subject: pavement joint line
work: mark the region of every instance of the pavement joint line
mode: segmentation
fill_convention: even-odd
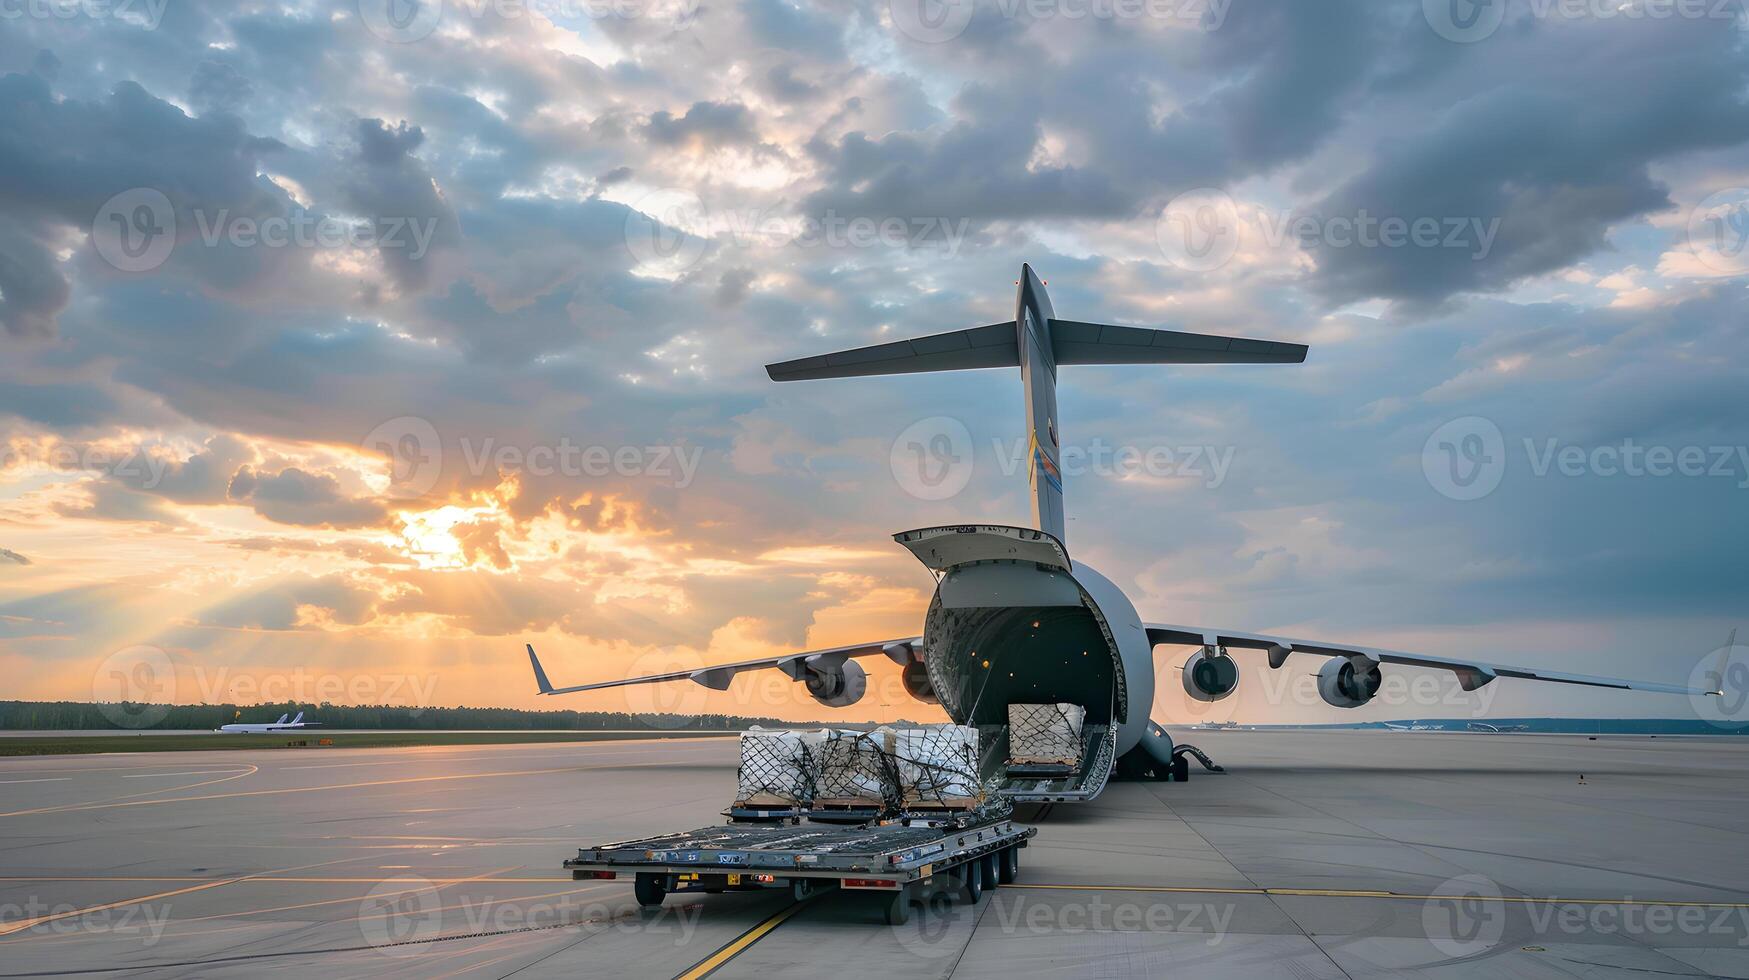
[[[719,969],[805,907],[810,903],[810,899],[790,905],[759,923],[726,944],[689,969],[677,975],[673,980],[702,980]]]
[[[1461,898],[1509,904],[1553,904],[1682,907],[1749,909],[1749,902],[1717,902],[1619,898],[1572,898],[1553,896],[1488,896],[1422,895],[1379,890],[1308,889],[1300,888],[1238,888],[1175,886],[1016,883],[1000,886],[1005,888],[1051,890],[1146,892],[1154,893],[1250,895],[1288,897],[1322,897],[1430,901],[1451,901]]]
[[[208,880],[203,883],[180,889],[174,889],[141,897],[133,898],[0,924],[0,937],[16,934],[47,923],[113,909],[133,906],[162,899],[238,883],[283,871],[297,871],[315,867],[327,866],[357,859],[343,859],[333,861]]]
[[[619,768],[621,764],[615,763],[500,772],[451,774],[368,781],[356,783],[254,790],[152,800],[129,799],[123,802],[99,802],[84,804],[72,804],[0,813],[0,818],[191,802],[201,802],[220,799],[325,791],[372,788],[391,785],[580,772]],[[681,761],[644,763],[645,768],[691,764]],[[156,792],[175,792],[179,790],[171,789]]]

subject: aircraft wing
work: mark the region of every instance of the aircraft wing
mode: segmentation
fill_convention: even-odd
[[[1596,687],[1687,695],[1717,695],[1722,692],[1694,689],[1682,685],[1581,675],[1431,655],[1408,653],[1355,645],[1339,644],[1203,627],[1162,624],[1145,624],[1151,643],[1255,649],[1267,651],[1271,668],[1280,668],[1290,653],[1305,653],[1328,657],[1362,658],[1377,663],[1397,664],[1447,670],[1456,674],[1464,691],[1478,690],[1498,677],[1506,677]]]
[[[914,647],[921,642],[921,637],[908,637],[865,644],[786,654],[778,656],[689,670],[556,688],[550,682],[530,643],[527,649],[540,694],[549,695],[688,679],[713,690],[726,690],[735,675],[745,671],[773,668],[781,670],[793,680],[803,681],[812,673],[826,672],[851,658],[882,655],[902,665],[915,659]]]

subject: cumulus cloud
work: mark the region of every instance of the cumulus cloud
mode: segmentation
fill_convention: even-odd
[[[333,475],[307,472],[293,466],[268,475],[245,466],[234,475],[227,488],[230,500],[248,503],[259,514],[278,523],[314,527],[344,528],[369,526],[381,522],[388,512],[380,501],[350,497],[343,492],[339,481]]]

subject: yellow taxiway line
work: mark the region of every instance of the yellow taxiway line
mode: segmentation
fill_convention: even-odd
[[[756,925],[691,968],[678,975],[674,980],[702,980],[769,933],[806,906],[808,902],[804,901],[792,904]]]

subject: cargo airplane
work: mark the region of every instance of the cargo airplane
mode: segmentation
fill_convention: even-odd
[[[304,712],[300,711],[296,716],[288,721],[288,715],[283,713],[276,722],[262,723],[234,723],[224,725],[214,731],[225,733],[243,733],[247,734],[270,733],[319,727],[319,722],[303,722]]]
[[[1033,517],[1030,526],[970,523],[903,531],[894,536],[937,580],[921,634],[656,675],[554,688],[530,645],[528,652],[540,693],[552,695],[638,684],[690,681],[721,692],[742,672],[772,668],[789,676],[825,707],[850,707],[866,692],[867,675],[857,658],[887,657],[902,667],[903,686],[919,701],[939,704],[955,723],[980,727],[991,772],[1002,772],[1002,792],[1019,801],[1052,802],[1094,799],[1113,775],[1184,779],[1188,746],[1175,746],[1165,726],[1149,717],[1155,691],[1154,646],[1175,645],[1193,648],[1179,673],[1186,693],[1206,703],[1233,696],[1241,675],[1232,650],[1259,651],[1276,670],[1294,656],[1323,658],[1315,687],[1325,703],[1342,709],[1364,706],[1379,692],[1384,670],[1403,667],[1449,671],[1468,692],[1505,678],[1688,695],[1707,693],[1678,685],[1594,677],[1468,659],[1213,627],[1145,622],[1121,588],[1084,562],[1072,560],[1066,542],[1056,381],[1059,368],[1091,365],[1298,364],[1307,357],[1304,345],[1058,319],[1039,276],[1023,265],[1012,319],[985,326],[771,364],[769,378],[784,383],[930,372],[1018,368],[1030,437],[1030,475]],[[1050,772],[1033,766],[1003,766],[1008,746],[1008,705],[1068,702],[1085,707],[1081,759]]]

